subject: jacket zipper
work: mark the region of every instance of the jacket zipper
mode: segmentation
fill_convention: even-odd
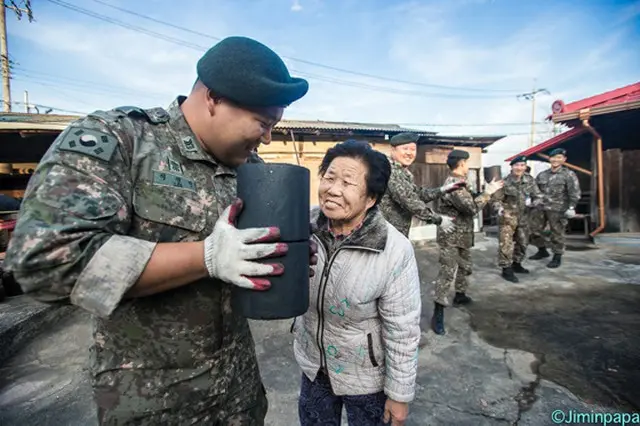
[[[344,249],[360,249],[369,251],[380,252],[377,250],[360,246],[350,246],[346,245],[338,248],[332,255],[329,260],[325,265],[322,272],[317,299],[317,305],[316,309],[318,314],[318,321],[316,335],[316,341],[320,354],[320,368],[324,368],[328,371],[326,363],[326,357],[324,349],[324,304],[326,292],[326,286],[328,279],[330,269],[338,253]],[[328,251],[322,242],[318,239],[317,239],[326,254]]]
[[[369,333],[367,334],[368,352],[371,364],[375,367],[379,366],[377,361],[376,361],[374,352],[373,347],[373,342],[372,335],[373,334]]]

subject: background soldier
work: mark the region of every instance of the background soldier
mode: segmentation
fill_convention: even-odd
[[[177,425],[190,424],[263,425],[268,406],[258,367],[254,345],[247,320],[231,310],[231,285],[264,291],[270,282],[261,277],[283,273],[281,264],[261,264],[253,260],[284,253],[286,246],[276,242],[280,231],[270,228],[237,230],[233,222],[243,204],[236,200],[236,167],[248,161],[261,161],[253,151],[261,143],[270,143],[272,127],[280,120],[285,106],[307,94],[308,82],[291,76],[279,56],[264,45],[244,37],[230,37],[213,46],[197,63],[198,79],[188,97],[179,96],[167,110],[127,107],[95,112],[70,124],[44,155],[28,185],[20,216],[8,251],[7,264],[25,291],[44,301],[68,301],[94,314],[94,342],[91,352],[91,373],[100,424]]]
[[[437,240],[440,251],[439,258],[440,268],[435,287],[435,303],[431,326],[434,332],[438,334],[444,334],[444,307],[449,305],[449,294],[451,285],[455,280],[455,289],[456,293],[453,302],[455,306],[470,303],[471,299],[466,294],[468,283],[467,276],[472,274],[472,266],[470,249],[474,244],[474,217],[487,203],[492,195],[503,186],[503,181],[493,181],[486,185],[484,192],[474,198],[466,187],[454,192],[444,195],[439,202],[438,212],[455,218],[455,229],[449,233],[442,232],[438,227]],[[453,150],[448,154],[447,164],[452,172],[446,180],[444,186],[466,180],[469,168],[467,161],[470,153],[460,150]]]
[[[386,220],[407,237],[409,236],[412,218],[414,216],[428,223],[439,225],[445,233],[454,228],[452,218],[435,213],[427,204],[445,193],[456,190],[465,185],[465,182],[453,182],[448,185],[431,189],[421,188],[416,185],[412,174],[407,168],[416,160],[418,134],[402,133],[392,137],[390,141],[391,149],[390,160],[392,171],[387,190],[380,203],[380,209]]]
[[[511,172],[504,180],[504,187],[494,194],[492,204],[498,216],[499,230],[499,265],[502,269],[502,278],[515,283],[519,281],[514,273],[530,273],[521,264],[526,254],[529,236],[529,207],[536,205],[542,201],[542,195],[533,177],[526,173],[526,164],[527,158],[522,155],[511,160]]]
[[[550,168],[537,175],[536,182],[543,195],[542,211],[538,211],[533,215],[532,232],[532,244],[538,247],[538,252],[529,258],[535,260],[542,259],[550,256],[546,248],[547,239],[543,232],[547,223],[549,225],[551,237],[551,247],[553,254],[553,258],[546,267],[555,268],[560,267],[565,245],[565,231],[568,220],[576,215],[575,208],[581,196],[581,192],[578,179],[575,173],[563,165],[567,159],[565,150],[559,147],[550,152]]]

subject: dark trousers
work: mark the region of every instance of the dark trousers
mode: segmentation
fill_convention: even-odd
[[[329,379],[324,372],[320,371],[313,382],[309,380],[305,374],[302,375],[301,391],[299,401],[299,417],[301,426],[319,425],[328,426],[340,426],[343,404],[346,410],[349,425],[360,426],[377,426],[384,425],[383,418],[386,396],[383,391],[372,394],[349,396],[337,396],[333,393]]]

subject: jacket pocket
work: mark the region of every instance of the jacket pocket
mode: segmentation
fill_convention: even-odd
[[[373,346],[373,341],[372,334],[368,332],[367,337],[367,341],[369,358],[371,363],[374,367],[378,367],[378,363],[375,357]]]

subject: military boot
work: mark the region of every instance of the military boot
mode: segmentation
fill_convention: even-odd
[[[509,267],[505,267],[507,268],[503,268],[502,275],[502,277],[506,280],[514,283],[518,283],[519,279],[515,276],[513,268]]]
[[[561,261],[562,255],[560,254],[555,254],[554,253],[553,258],[547,265],[548,268],[557,268],[561,265]]]
[[[540,248],[538,248],[538,252],[528,258],[531,260],[538,260],[549,257],[550,255],[546,248],[544,247]]]
[[[455,296],[453,300],[453,305],[456,306],[470,304],[473,300],[463,292],[456,292]]]
[[[512,266],[513,272],[517,273],[528,274],[529,272],[529,270],[525,268],[520,264],[522,263],[514,262],[513,262]]]
[[[434,310],[433,315],[431,321],[431,327],[434,332],[439,335],[445,335],[444,320],[444,306],[436,303],[434,305]]]

